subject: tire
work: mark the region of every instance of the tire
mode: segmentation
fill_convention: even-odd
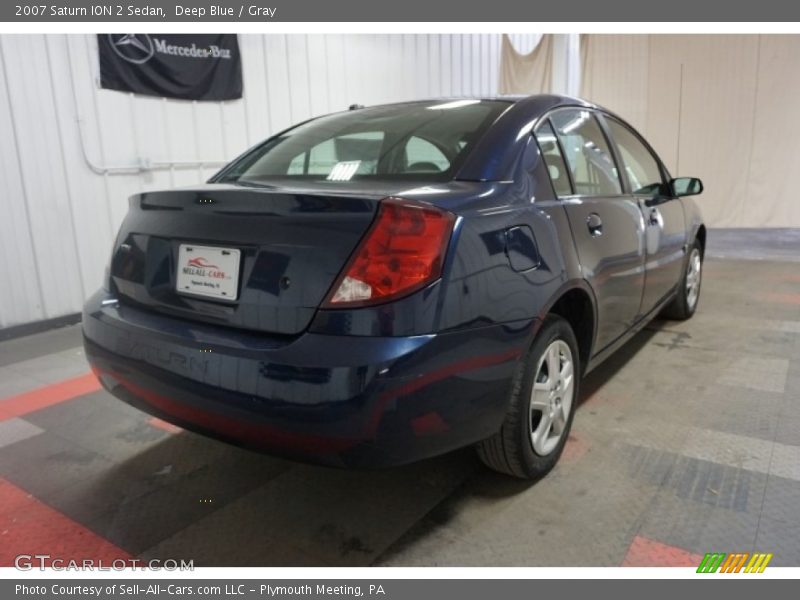
[[[699,299],[702,281],[702,269],[703,253],[699,242],[695,239],[687,254],[677,294],[673,300],[662,312],[662,316],[675,320],[686,320],[692,317],[696,310]]]
[[[499,432],[492,437],[479,443],[476,448],[480,459],[493,470],[519,478],[535,480],[544,476],[555,466],[562,452],[570,431],[577,402],[579,382],[581,372],[576,337],[567,321],[555,315],[548,315],[531,347],[521,362],[515,375],[506,416]],[[550,380],[550,365],[554,364],[556,352],[560,374],[557,381]],[[537,410],[536,406],[549,407],[556,416],[548,425],[545,410]],[[553,391],[556,381],[562,382],[560,386]],[[571,365],[571,375],[568,374],[567,364]],[[534,382],[537,381],[537,389],[534,395]],[[560,409],[561,419],[557,418]]]

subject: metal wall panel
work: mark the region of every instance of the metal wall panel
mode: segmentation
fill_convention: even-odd
[[[79,312],[83,299],[99,287],[115,233],[127,209],[127,196],[143,190],[195,184],[208,178],[220,165],[267,136],[311,116],[344,109],[351,103],[372,104],[417,98],[496,93],[500,42],[499,34],[459,35],[240,35],[244,81],[244,98],[233,102],[205,103],[146,97],[99,89],[96,38],[92,35],[0,35],[0,177],[4,192],[0,203],[0,328]],[[534,47],[539,35],[514,36],[515,45]]]
[[[45,314],[41,299],[41,287],[33,246],[33,239],[28,212],[27,192],[23,178],[17,146],[17,127],[11,109],[11,100],[8,87],[4,85],[0,92],[0,179],[3,185],[3,199],[0,205],[0,277],[4,284],[0,286],[0,328],[16,323],[43,319]],[[5,69],[6,58],[0,38],[0,81],[7,81]]]

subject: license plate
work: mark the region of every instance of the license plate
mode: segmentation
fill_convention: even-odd
[[[240,250],[236,249],[202,246],[187,244],[180,244],[176,282],[176,291],[180,293],[203,296],[231,301],[237,299],[240,257]]]

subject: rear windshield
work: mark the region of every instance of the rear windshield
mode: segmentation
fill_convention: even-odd
[[[471,148],[500,114],[510,106],[506,101],[458,100],[385,106],[351,111],[322,117],[298,126],[270,140],[226,169],[218,180],[256,184],[289,178],[314,180],[345,181],[364,179],[418,179],[434,181],[445,181],[451,178]]]

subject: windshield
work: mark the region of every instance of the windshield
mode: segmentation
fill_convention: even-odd
[[[218,181],[257,184],[286,178],[314,180],[345,181],[364,179],[419,179],[429,181],[445,181],[451,179],[457,168],[475,143],[502,112],[510,106],[506,101],[456,100],[383,106],[340,113],[319,118],[298,126],[268,141],[226,169]]]

